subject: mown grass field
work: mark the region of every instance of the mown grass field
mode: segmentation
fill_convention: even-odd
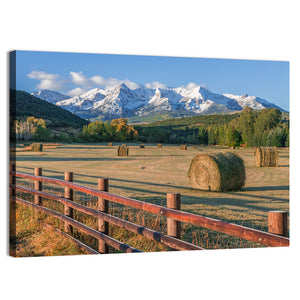
[[[241,191],[231,192],[208,192],[192,189],[187,174],[192,158],[199,153],[213,153],[226,150],[221,147],[198,147],[194,150],[191,146],[186,150],[180,150],[180,146],[168,145],[158,149],[156,145],[145,145],[145,148],[141,148],[136,144],[129,144],[129,157],[117,157],[117,144],[110,148],[107,144],[66,144],[55,148],[45,149],[40,153],[16,151],[16,169],[20,172],[33,173],[35,167],[42,167],[44,176],[63,179],[65,170],[74,172],[74,182],[96,188],[98,178],[104,177],[109,179],[109,191],[116,194],[161,205],[166,205],[166,193],[181,193],[182,210],[261,230],[267,231],[267,215],[269,210],[280,210],[289,211],[289,149],[278,149],[279,155],[279,166],[275,168],[262,168],[254,167],[254,148],[240,148],[234,150],[243,158],[246,168],[246,185]],[[188,225],[182,225],[182,238],[209,249],[224,248],[258,247],[259,245],[221,234]],[[111,209],[113,213],[159,231],[165,232],[166,228],[165,220],[154,217],[126,208],[112,204]],[[127,243],[145,251],[166,250],[158,244],[145,245],[144,238],[122,232],[115,228],[111,227],[112,235]],[[95,200],[76,192],[75,201],[91,202]],[[88,220],[91,226],[96,226],[96,221]],[[95,243],[87,239],[91,246]]]

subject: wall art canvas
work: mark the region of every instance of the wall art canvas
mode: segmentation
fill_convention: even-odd
[[[289,246],[289,61],[273,61],[180,57],[27,51],[10,51],[10,82],[9,219],[10,255],[16,257],[180,251],[203,251],[218,249],[227,249]]]

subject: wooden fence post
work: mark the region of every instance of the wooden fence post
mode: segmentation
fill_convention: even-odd
[[[38,180],[35,180],[34,183],[34,189],[38,191],[42,191],[42,182]],[[37,195],[35,195],[34,198],[34,203],[38,205],[42,205],[42,203],[41,196]],[[35,168],[34,174],[36,175],[34,176],[42,176],[42,168]]]
[[[98,197],[98,210],[105,213],[108,213],[109,207],[109,201],[104,199],[100,197]],[[104,234],[109,235],[109,224],[101,218],[98,218],[98,231],[102,232]],[[106,178],[99,178],[98,181],[98,189],[102,191],[108,192],[108,179]],[[101,240],[99,238],[98,243],[98,251],[101,253],[105,254],[109,253],[109,248],[107,244]]]
[[[268,214],[268,229],[269,233],[272,233],[278,235],[285,236],[283,237],[288,237],[287,218],[287,212],[281,211],[269,211]]]
[[[181,223],[178,221],[174,220],[170,218],[167,218],[167,235],[180,239],[181,235]],[[181,208],[180,193],[168,193],[167,196],[167,207],[173,209],[180,210]],[[169,247],[170,248],[167,250],[175,250]]]
[[[64,197],[68,199],[73,201],[73,189],[69,188],[70,187],[65,187],[64,190]],[[69,217],[72,218],[73,218],[73,208],[72,208],[67,205],[65,205],[64,210],[64,214]],[[68,181],[73,182],[73,172],[65,172],[65,180]],[[65,231],[70,234],[72,235],[73,233],[73,226],[66,223],[65,224]]]

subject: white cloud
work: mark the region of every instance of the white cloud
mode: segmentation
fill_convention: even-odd
[[[124,81],[114,78],[103,78],[102,76],[98,75],[97,75],[90,78],[91,82],[92,82],[96,85],[101,86],[106,88],[110,88],[115,86],[123,82]]]
[[[97,86],[98,87],[111,88],[119,84],[124,83],[131,89],[135,89],[139,87],[139,85],[127,79],[126,80],[122,80],[115,78],[105,78],[99,75],[95,75],[95,76],[89,78],[87,77],[81,72],[75,73],[77,72],[70,72],[71,76],[71,79],[73,83],[83,87],[85,88],[89,88]]]
[[[159,82],[156,81],[151,83],[147,83],[143,86],[145,86],[145,88],[154,89],[159,88],[164,89],[168,88],[168,86]]]
[[[85,76],[84,76],[82,72],[70,72],[72,82],[77,85],[82,86],[88,88],[90,88],[92,85],[92,81],[88,78]]]
[[[125,83],[128,87],[128,88],[132,89],[136,89],[140,87],[139,85],[134,82],[127,80],[126,80],[122,83]]]
[[[79,95],[85,92],[86,92],[86,90],[79,87],[73,89],[67,93],[69,96],[74,97]]]
[[[187,84],[186,87],[187,89],[191,89],[200,86],[195,83],[191,82]]]
[[[197,84],[193,82],[188,83],[185,87],[185,88],[190,89],[192,89],[200,86],[201,87],[208,89],[208,87],[206,85],[202,84]]]
[[[40,71],[33,71],[27,75],[29,78],[38,80],[41,82],[37,85],[36,89],[62,90],[66,90],[66,84],[72,84],[76,86],[66,94],[72,96],[76,96],[92,88],[97,87],[102,87],[106,89],[114,87],[122,83],[126,84],[128,88],[135,90],[141,86],[134,82],[127,79],[123,80],[111,77],[109,78],[105,78],[99,75],[97,75],[90,77],[85,76],[82,71],[76,72],[70,71],[70,79],[65,79],[61,78],[58,74],[52,74]],[[143,86],[151,89],[160,88],[164,89],[169,87],[168,86],[157,81],[151,83],[147,83]]]
[[[64,89],[64,82],[60,77],[58,74],[52,74],[41,71],[33,71],[27,75],[29,78],[33,79],[40,80],[40,83],[35,87],[38,89],[60,90],[62,90]]]

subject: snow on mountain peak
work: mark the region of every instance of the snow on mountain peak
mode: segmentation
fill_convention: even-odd
[[[43,100],[45,100],[51,103],[55,104],[60,101],[70,98],[71,97],[62,94],[58,92],[50,90],[45,90],[47,89],[43,90],[36,91],[30,94],[32,95],[39,98]]]
[[[53,91],[43,90],[38,92],[32,93],[35,96],[53,103],[66,109],[76,114],[85,116],[90,115],[94,116],[103,115],[118,117],[126,117],[138,115],[146,115],[152,112],[165,110],[170,111],[184,110],[199,114],[207,114],[225,112],[239,111],[247,106],[259,110],[268,107],[281,109],[280,108],[264,99],[247,95],[217,94],[200,85],[190,84],[185,87],[169,88],[162,88],[158,87],[154,88],[139,87],[135,89],[130,89],[125,83],[121,83],[113,87],[107,89],[95,88],[72,98]]]

